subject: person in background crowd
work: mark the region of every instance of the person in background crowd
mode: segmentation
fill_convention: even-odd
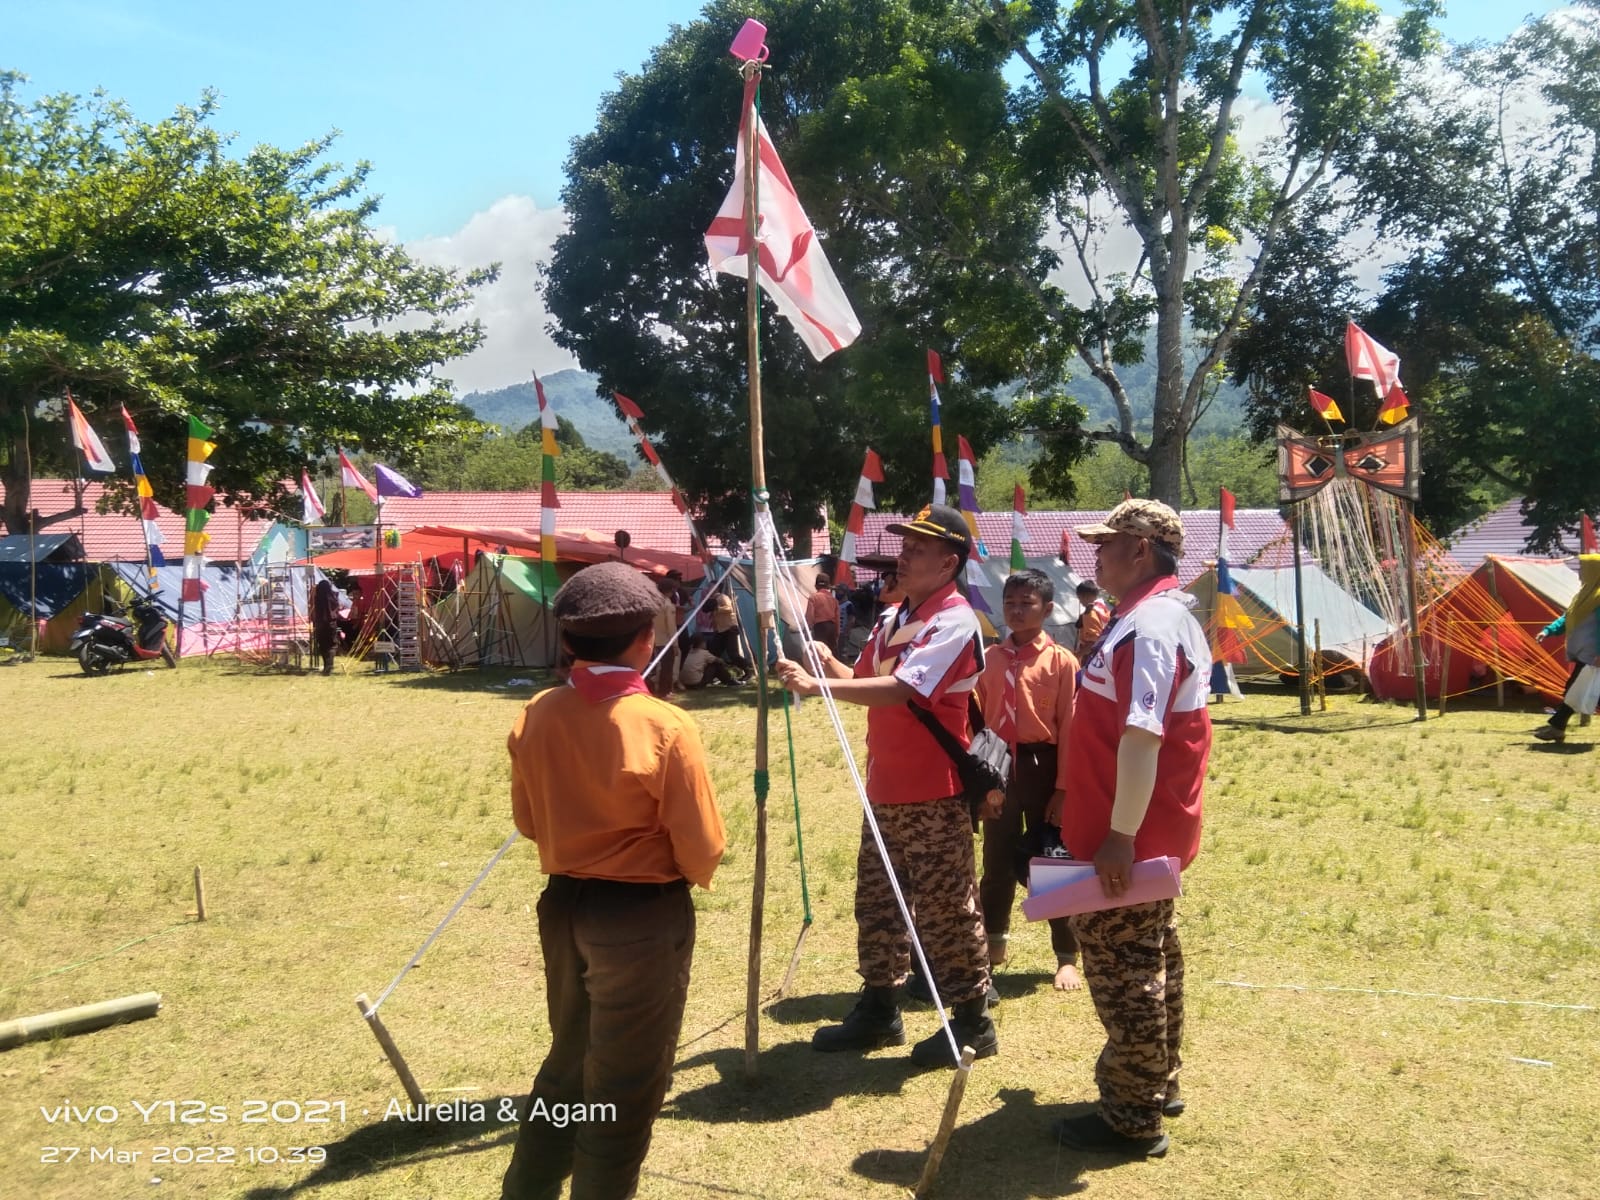
[[[825,576],[819,576],[816,581],[815,590],[807,601],[805,617],[813,638],[818,644],[826,646],[831,650],[836,648],[839,634],[839,604],[833,593],[830,582]]]
[[[1081,581],[1077,586],[1076,593],[1081,609],[1080,615],[1075,623],[1077,631],[1077,655],[1081,660],[1098,640],[1110,619],[1110,608],[1101,597],[1100,589],[1093,579]]]
[[[1572,666],[1567,685],[1569,690],[1586,664],[1600,665],[1600,554],[1586,554],[1579,557],[1579,588],[1567,610],[1538,634],[1539,640],[1565,633],[1565,654]],[[1537,739],[1558,743],[1564,740],[1566,729],[1574,710],[1562,699],[1546,723],[1533,732]]]

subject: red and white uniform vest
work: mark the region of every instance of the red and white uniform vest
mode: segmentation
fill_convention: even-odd
[[[1124,600],[1090,660],[1083,664],[1067,743],[1065,773],[1067,796],[1062,824],[1063,841],[1076,859],[1092,860],[1108,831],[1115,792],[1118,745],[1127,726],[1155,732],[1161,739],[1154,790],[1148,811],[1135,839],[1135,860],[1173,855],[1186,867],[1198,852],[1201,830],[1202,794],[1212,735],[1206,697],[1212,661],[1204,630],[1189,611],[1197,600],[1179,589],[1175,578],[1165,577],[1134,591]]]

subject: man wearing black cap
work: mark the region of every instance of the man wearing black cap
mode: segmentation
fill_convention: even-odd
[[[868,707],[867,794],[898,884],[912,913],[942,999],[950,1006],[957,1044],[972,1046],[980,1059],[998,1053],[997,1034],[987,1011],[989,972],[986,935],[978,899],[970,812],[953,762],[908,705],[925,708],[964,745],[968,740],[967,701],[981,671],[979,628],[972,607],[955,586],[971,548],[971,534],[961,513],[945,505],[932,505],[910,521],[886,527],[903,538],[897,566],[905,601],[885,612],[852,671],[818,645],[833,697]],[[896,904],[884,864],[864,820],[857,866],[858,969],[866,985],[861,998],[842,1024],[818,1029],[812,1043],[818,1051],[864,1051],[905,1042],[896,991],[911,969],[910,939]],[[942,1029],[913,1047],[912,1062],[922,1066],[955,1066],[956,1060]],[[821,683],[794,662],[782,658],[775,669],[785,686],[805,696],[820,693]]]
[[[578,572],[556,593],[552,608],[573,661],[569,686],[539,692],[528,702],[510,734],[513,814],[518,830],[536,844],[548,884],[537,905],[552,1041],[534,1082],[502,1193],[503,1200],[555,1200],[567,1175],[573,1176],[573,1196],[621,1199],[632,1196],[668,1084],[686,999],[696,927],[689,885],[707,887],[724,850],[724,835],[696,726],[682,710],[650,696],[640,672],[652,656],[661,595],[637,570],[621,563],[601,563]]]

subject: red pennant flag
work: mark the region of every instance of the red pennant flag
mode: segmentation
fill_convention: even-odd
[[[1388,390],[1378,413],[1378,419],[1385,424],[1394,425],[1408,416],[1409,402],[1397,380]]]
[[[883,483],[884,479],[882,463],[879,455],[869,448],[866,453],[861,475],[874,483]]]
[[[620,409],[626,416],[637,420],[642,419],[644,415],[637,405],[629,398],[618,392],[613,392],[614,397]]]
[[[1022,514],[1026,514],[1026,493],[1020,482],[1014,486],[1014,496],[1013,501],[1014,511]]]
[[[1235,518],[1236,499],[1232,493],[1225,488],[1220,488],[1220,500],[1221,520],[1224,525],[1230,529],[1235,527]]]
[[[1320,417],[1328,421],[1337,420],[1344,421],[1343,415],[1336,402],[1332,397],[1313,389],[1308,389],[1310,404]]]
[[[930,348],[927,352],[928,371],[931,378],[939,383],[944,383],[944,378],[940,355]]]
[[[1585,554],[1593,554],[1600,553],[1600,541],[1597,537],[1595,525],[1588,515],[1584,514],[1581,519],[1581,552]]]

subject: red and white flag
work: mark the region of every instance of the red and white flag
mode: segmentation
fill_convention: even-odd
[[[1597,539],[1595,526],[1588,514],[1583,514],[1580,523],[1580,549],[1582,554],[1591,554],[1600,553],[1600,539]]]
[[[852,566],[857,560],[857,541],[864,528],[865,511],[876,507],[873,485],[884,481],[881,459],[872,449],[868,447],[858,481],[858,486],[848,516],[839,554],[840,574],[835,582],[854,583]]]
[[[758,283],[792,326],[818,361],[854,342],[862,327],[827,260],[759,114],[755,116],[759,148],[757,178],[758,195],[757,232]],[[711,269],[743,278],[747,275],[746,200],[746,149],[756,81],[754,77],[746,83],[736,154],[734,182],[705,236]]]
[[[325,514],[325,509],[312,484],[308,471],[303,468],[300,479],[303,505],[302,518],[302,524],[310,524],[315,519],[322,519]]]
[[[69,417],[73,443],[83,454],[88,468],[95,471],[110,472],[115,470],[115,465],[105,447],[68,393]]]
[[[343,486],[352,486],[360,488],[376,505],[379,501],[376,487],[362,475],[341,449],[338,454],[341,470],[341,477]]]
[[[1387,398],[1399,381],[1400,361],[1398,356],[1377,342],[1352,321],[1347,323],[1345,342],[1347,360],[1352,378],[1372,381],[1379,396]]]

